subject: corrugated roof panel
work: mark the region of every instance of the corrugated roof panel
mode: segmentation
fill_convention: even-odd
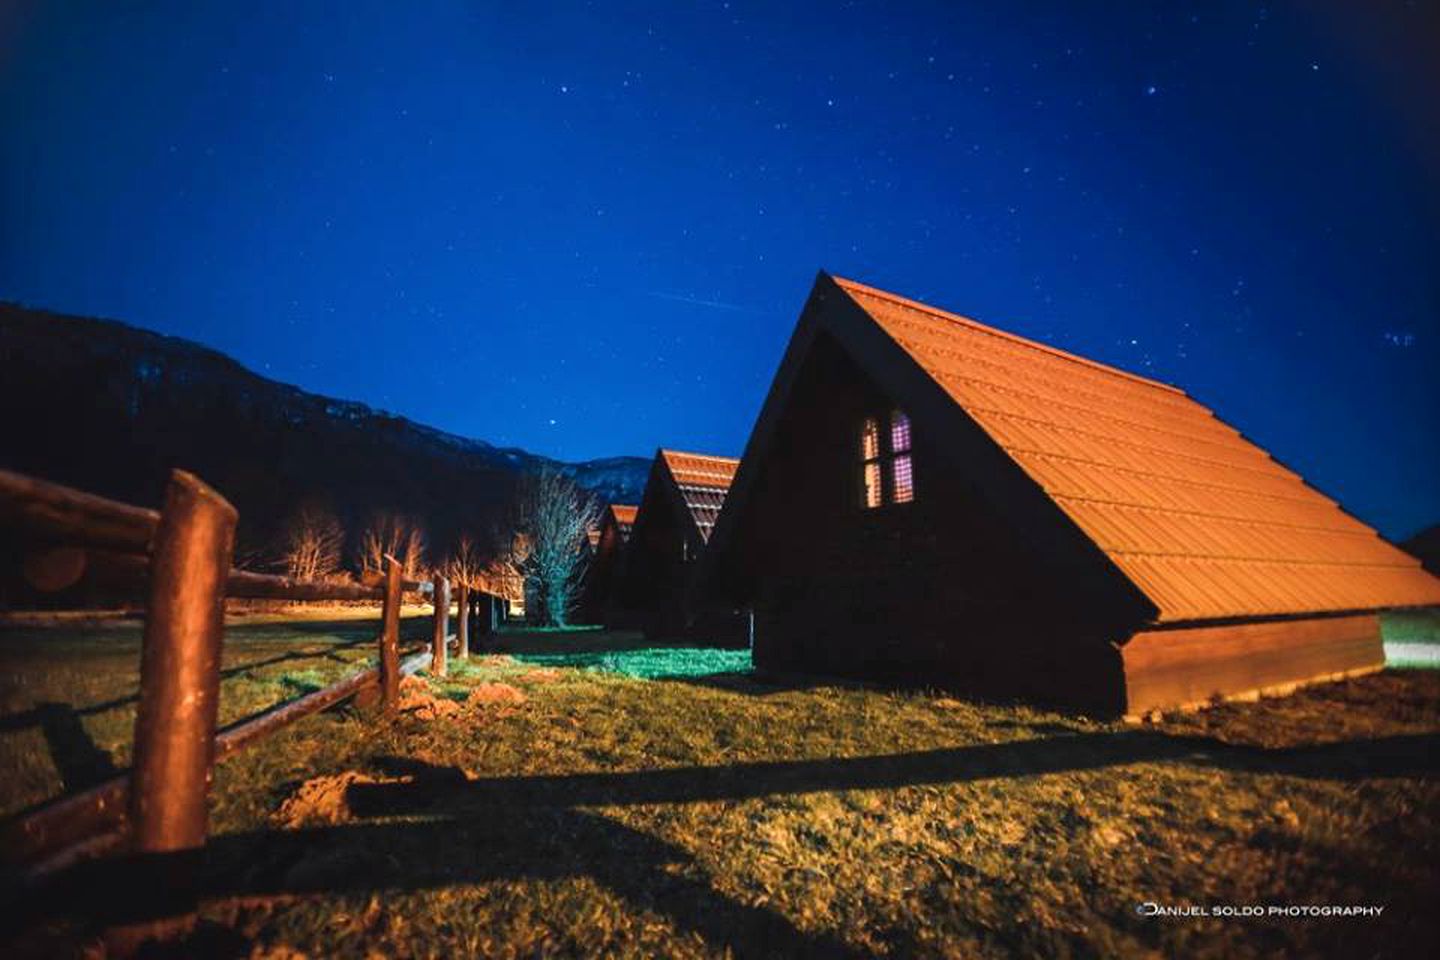
[[[707,543],[739,464],[739,459],[667,450],[660,450],[661,454],[671,475],[677,484],[680,495],[698,530],[700,537]]]
[[[632,505],[610,504],[609,511],[618,531],[622,543],[628,542],[638,511],[638,506]]]
[[[1424,572],[1416,559],[1398,550],[1200,404],[1173,387],[1079,357],[873,288],[838,279],[839,285],[1031,476],[1159,609],[1161,622],[1440,604],[1440,581]]]

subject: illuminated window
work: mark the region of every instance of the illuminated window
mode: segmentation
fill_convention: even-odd
[[[867,508],[879,507],[883,501],[882,476],[880,457],[880,431],[878,418],[871,417],[865,419],[862,426],[860,448],[862,464],[863,502]]]
[[[865,508],[874,508],[887,504],[909,503],[914,499],[913,465],[911,451],[911,427],[908,415],[895,409],[886,417],[871,416],[864,419],[860,429],[861,499]],[[882,430],[882,424],[888,425],[888,430]]]

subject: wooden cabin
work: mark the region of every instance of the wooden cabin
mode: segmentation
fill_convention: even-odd
[[[740,461],[733,458],[661,449],[655,456],[625,556],[625,601],[649,639],[657,640],[687,639],[705,643],[731,644],[744,642],[745,625],[732,605],[706,603],[695,594],[695,573]]]
[[[591,541],[591,553],[586,571],[581,608],[582,622],[619,627],[627,626],[627,619],[619,603],[618,594],[623,575],[624,547],[630,537],[638,507],[634,505],[612,504],[605,509]]]
[[[769,669],[941,684],[987,698],[1021,698],[1100,714],[1134,714],[1378,670],[1384,663],[1377,611],[1440,603],[1440,580],[1183,391],[893,294],[821,273],[808,299],[747,446],[705,559],[707,593],[752,608],[756,664]]]

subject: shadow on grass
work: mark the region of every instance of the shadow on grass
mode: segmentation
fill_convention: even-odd
[[[635,909],[666,915],[683,932],[696,933],[711,944],[733,944],[740,956],[857,957],[862,955],[832,935],[804,932],[776,911],[741,902],[715,889],[690,852],[596,813],[550,807],[496,809],[483,818],[399,823],[384,823],[222,835],[198,853],[92,862],[78,867],[34,895],[27,916],[72,914],[58,904],[87,904],[80,916],[107,925],[164,915],[151,892],[164,888],[177,873],[187,877],[189,891],[202,898],[414,891],[501,881],[554,881],[589,876]],[[459,772],[433,768],[418,775],[416,783],[449,784]],[[179,944],[176,955],[186,955],[187,945]]]
[[[401,757],[376,756],[372,768],[409,779],[406,783],[350,785],[346,802],[353,815],[373,822],[286,831],[258,831],[218,836],[191,863],[194,892],[204,897],[422,890],[505,879],[592,878],[638,908],[656,911],[715,945],[728,944],[739,954],[851,956],[847,943],[801,930],[778,912],[740,902],[715,889],[689,852],[584,808],[747,799],[819,791],[884,789],[1095,770],[1136,763],[1173,763],[1240,773],[1351,781],[1382,777],[1434,777],[1440,774],[1440,734],[1402,735],[1272,750],[1149,731],[1125,731],[1063,736],[887,755],[675,768],[630,772],[471,779],[460,770]],[[25,896],[25,914],[32,920],[66,914],[129,920],[149,915],[146,900],[118,898],[116,892],[157,890],[158,876],[186,863],[184,856],[152,860],[115,860],[82,864]],[[915,947],[907,931],[884,931],[901,955]]]
[[[802,692],[821,687],[862,688],[861,683],[824,677],[799,675],[779,674],[751,670],[747,671],[724,672],[695,676],[674,676],[662,678],[689,685],[744,695],[761,697],[790,692]]]
[[[22,713],[0,718],[0,733],[39,726],[66,793],[85,789],[114,775],[116,768],[109,754],[98,746],[82,724],[83,711],[78,711],[67,703],[46,702]]]
[[[468,780],[457,771],[415,778],[410,784],[354,784],[346,791],[349,808],[360,817],[427,815],[463,816],[505,808],[554,806],[579,807],[753,799],[770,795],[943,784],[1081,771],[1146,762],[1174,762],[1235,772],[1350,781],[1380,777],[1431,777],[1440,772],[1440,734],[1414,734],[1281,749],[1232,745],[1207,737],[1183,737],[1154,732],[1126,731],[1045,738],[886,755],[674,768],[631,772],[578,774]],[[409,762],[381,756],[374,761],[379,768]],[[414,775],[402,767],[391,772]]]

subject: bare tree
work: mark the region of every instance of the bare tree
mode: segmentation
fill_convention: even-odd
[[[291,577],[304,580],[322,580],[333,576],[340,570],[345,531],[334,515],[324,508],[308,505],[301,508],[290,521],[286,534],[281,560],[287,574]]]
[[[454,584],[464,584],[471,587],[478,587],[485,568],[479,550],[470,535],[462,535],[441,569],[444,575]]]
[[[579,600],[585,561],[580,547],[588,528],[599,521],[600,509],[598,501],[569,477],[550,468],[523,477],[518,489],[506,548],[501,554],[532,590],[539,607],[536,612],[542,624],[566,625]]]
[[[405,577],[415,579],[420,577],[424,570],[426,545],[424,531],[414,520],[394,513],[377,513],[371,519],[361,536],[357,559],[362,572],[384,571],[384,559],[387,554],[396,557],[401,563]]]

